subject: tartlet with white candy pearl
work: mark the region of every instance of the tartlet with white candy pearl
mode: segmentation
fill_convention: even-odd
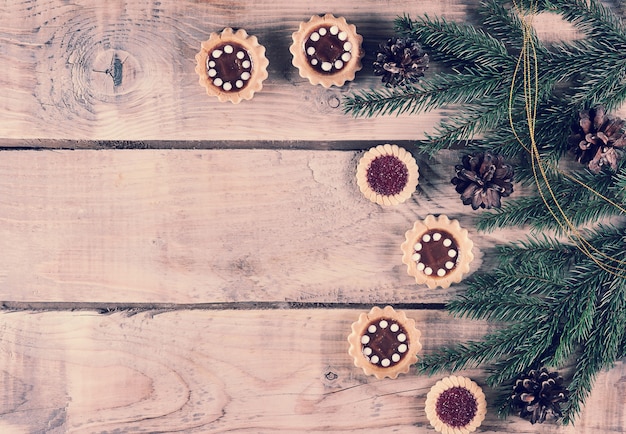
[[[403,253],[402,262],[407,265],[407,271],[409,275],[413,276],[418,284],[427,284],[429,288],[441,287],[446,288],[452,284],[460,282],[465,274],[469,273],[471,261],[475,258],[472,251],[474,243],[469,239],[467,230],[461,228],[458,220],[450,220],[445,214],[438,217],[429,214],[424,220],[415,222],[413,228],[405,233],[405,240],[401,246]]]
[[[289,49],[293,56],[292,63],[299,71],[300,76],[307,79],[314,85],[320,84],[328,89],[332,85],[341,86],[347,81],[353,80],[357,71],[362,68],[361,59],[364,54],[362,47],[363,37],[356,32],[356,26],[350,24],[342,17],[336,17],[330,13],[323,16],[315,15],[307,22],[301,22],[298,30],[292,34],[293,42]]]
[[[255,36],[249,36],[245,30],[240,29],[235,32],[232,28],[226,28],[220,33],[212,33],[208,40],[201,42],[201,51],[195,55],[196,63],[195,70],[199,77],[199,83],[205,88],[208,95],[217,97],[222,102],[230,101],[236,104],[243,100],[250,100],[256,92],[261,91],[263,82],[268,76],[267,69],[269,62],[265,55],[265,48],[260,44]]]
[[[361,313],[358,320],[352,324],[348,341],[350,345],[349,353],[353,358],[355,366],[362,368],[366,375],[373,375],[380,379],[387,377],[394,379],[401,373],[407,373],[412,365],[418,361],[417,354],[421,349],[421,344],[419,340],[421,333],[416,327],[414,320],[408,318],[403,311],[395,311],[390,305],[382,309],[376,306],[367,313]]]

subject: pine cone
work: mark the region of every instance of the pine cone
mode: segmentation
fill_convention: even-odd
[[[488,209],[501,207],[501,197],[508,197],[513,191],[512,179],[514,174],[512,166],[504,163],[504,157],[490,152],[463,156],[462,165],[455,165],[456,175],[451,181],[456,187],[456,191],[460,194],[464,205],[471,205],[473,209],[484,208]]]
[[[586,164],[589,170],[595,173],[599,173],[603,166],[608,166],[617,171],[617,163],[620,157],[616,149],[624,147],[626,142],[622,129],[625,124],[624,120],[606,115],[604,107],[600,105],[579,113],[579,122],[572,126],[572,133],[569,138],[570,145],[580,163]]]
[[[563,385],[563,378],[559,376],[557,372],[550,373],[545,367],[539,370],[532,370],[527,374],[523,374],[517,379],[513,388],[513,392],[511,405],[515,410],[520,412],[520,417],[527,419],[534,425],[536,422],[543,423],[546,419],[549,413],[554,417],[562,417],[560,402],[567,402],[569,392]]]
[[[373,70],[375,75],[382,76],[382,81],[387,87],[395,86],[399,86],[415,82],[424,75],[424,71],[428,68],[429,58],[418,42],[408,38],[391,38],[385,43],[379,44],[379,50],[376,54],[376,59],[373,64]]]

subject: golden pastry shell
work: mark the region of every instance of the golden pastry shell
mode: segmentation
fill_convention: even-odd
[[[447,288],[453,283],[459,283],[470,270],[470,264],[474,258],[473,251],[473,242],[469,239],[467,230],[462,228],[457,220],[450,220],[447,216],[443,215],[436,217],[432,215],[428,215],[423,221],[416,221],[412,229],[408,230],[405,234],[405,241],[400,245],[403,253],[402,262],[407,265],[407,270],[408,274],[414,277],[417,284],[425,284],[431,289],[436,287]],[[417,269],[417,265],[416,261],[412,259],[414,252],[414,246],[428,230],[439,229],[449,232],[454,238],[458,247],[458,256],[456,267],[443,277],[432,275],[429,276]]]
[[[250,36],[243,28],[235,31],[231,28],[227,27],[220,33],[211,33],[208,40],[202,42],[200,52],[195,55],[196,63],[195,70],[199,77],[199,83],[206,89],[206,93],[210,96],[217,96],[220,102],[224,102],[229,101],[237,105],[242,100],[250,100],[254,94],[262,89],[264,80],[268,77],[267,69],[269,62],[265,55],[265,47],[260,45],[256,36]],[[246,86],[237,92],[225,91],[220,87],[213,84],[207,73],[206,67],[208,56],[215,47],[228,42],[232,42],[242,46],[247,52],[250,57],[252,64],[251,76]]]
[[[301,22],[298,30],[292,34],[292,43],[289,49],[292,55],[292,63],[299,71],[300,76],[309,80],[311,84],[315,85],[319,84],[326,88],[328,88],[334,85],[339,87],[344,85],[345,82],[354,80],[356,72],[362,69],[361,58],[365,55],[362,46],[363,37],[356,32],[356,26],[352,24],[348,24],[345,18],[341,17],[336,17],[331,14],[326,14],[322,16],[315,15],[307,22]],[[340,71],[332,74],[327,74],[321,73],[316,70],[309,64],[304,48],[305,43],[309,35],[315,30],[322,25],[334,25],[338,26],[340,30],[347,32],[347,39],[352,45],[351,58]]]
[[[353,358],[355,366],[361,368],[366,375],[374,375],[378,380],[387,377],[394,379],[400,374],[409,372],[411,365],[415,364],[418,360],[417,353],[421,350],[422,346],[419,340],[421,333],[416,327],[415,321],[407,317],[403,311],[395,311],[392,306],[386,306],[382,309],[376,305],[367,313],[361,313],[358,320],[351,325],[351,332],[348,337],[349,347],[349,353]],[[384,318],[396,320],[405,329],[408,339],[408,349],[406,354],[397,364],[385,368],[371,363],[363,353],[362,348],[361,337],[365,332],[369,324],[378,319]]]

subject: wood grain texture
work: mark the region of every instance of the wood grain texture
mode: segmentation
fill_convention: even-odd
[[[400,242],[414,221],[432,213],[459,219],[476,244],[478,256],[471,270],[489,269],[495,260],[494,245],[525,237],[525,229],[479,234],[475,229],[476,213],[463,206],[449,182],[460,153],[443,152],[433,159],[419,158],[420,186],[408,203],[385,209],[364,199],[353,180],[359,151],[378,143],[420,140],[455,108],[412,116],[354,119],[341,113],[342,96],[380,84],[370,68],[377,45],[391,35],[393,18],[401,14],[441,16],[460,22],[474,21],[478,0],[389,1],[187,0],[114,0],[106,2],[51,0],[0,1],[0,147],[21,150],[0,153],[0,332],[0,433],[309,433],[432,433],[423,411],[426,393],[438,379],[405,374],[396,380],[375,380],[354,367],[347,353],[347,335],[362,306],[400,304],[423,308],[408,312],[421,330],[424,353],[448,343],[479,338],[494,327],[483,322],[452,320],[442,309],[429,311],[465,289],[463,283],[442,291],[415,285],[401,262]],[[347,17],[364,37],[364,68],[348,86],[328,89],[308,84],[291,64],[288,48],[299,22],[324,11]],[[263,91],[235,107],[205,95],[194,72],[194,57],[204,39],[227,26],[245,28],[266,47],[270,65]],[[622,362],[600,375],[576,427],[536,426],[515,418],[499,421],[491,407],[480,433],[612,434],[626,432],[625,366]],[[553,15],[534,19],[542,40],[575,39],[573,29]],[[78,151],[22,151],[38,147],[87,149]],[[484,370],[463,372],[484,385]],[[484,388],[490,403],[495,392]]]
[[[312,2],[280,0],[248,1],[146,1],[138,0],[101,2],[49,0],[24,0],[0,4],[0,62],[4,66],[0,76],[0,138],[19,139],[128,140],[355,140],[363,139],[402,140],[423,139],[447,113],[443,110],[413,116],[355,119],[342,114],[341,99],[347,93],[380,85],[380,79],[373,75],[371,66],[378,44],[391,36],[393,19],[403,14],[441,16],[458,21],[471,20],[477,0],[416,1],[405,0],[381,3],[375,0],[334,2],[327,0]],[[245,28],[265,45],[270,62],[269,75],[263,90],[250,101],[237,105],[223,104],[205,95],[194,71],[194,55],[211,32],[220,31],[227,26]],[[341,88],[324,89],[301,78],[291,63],[289,48],[292,32],[312,15],[325,12],[345,16],[364,37],[365,59],[355,81]],[[544,36],[568,35],[571,31],[558,17],[538,20]]]
[[[493,264],[494,244],[520,239],[525,231],[508,230],[489,234],[476,233],[472,208],[463,206],[450,181],[460,154],[451,151],[442,153],[437,159],[420,159],[419,189],[408,202],[394,207],[382,207],[363,198],[355,181],[356,166],[360,153],[333,151],[206,150],[132,151],[22,151],[1,153],[0,165],[0,249],[7,253],[0,258],[0,299],[29,302],[176,303],[244,302],[249,301],[364,303],[385,302],[437,303],[462,290],[464,285],[454,285],[448,290],[429,290],[407,274],[400,247],[406,231],[428,214],[447,214],[468,229],[477,254],[471,271]]]
[[[4,380],[0,416],[0,430],[7,433],[126,433],[149,432],[224,433],[387,433],[392,432],[415,433],[433,432],[424,414],[425,397],[431,386],[443,376],[417,376],[413,371],[394,380],[376,380],[354,367],[348,353],[347,334],[361,311],[352,310],[184,311],[102,315],[91,312],[2,313],[0,325],[0,374]],[[596,388],[575,427],[562,428],[549,424],[535,426],[515,416],[501,422],[491,407],[480,431],[484,433],[603,434],[624,432],[624,367],[621,363],[614,369],[599,375]],[[457,339],[478,338],[486,329],[484,324],[454,320],[439,312],[407,311],[423,332],[421,340],[424,352]],[[484,373],[465,370],[466,374],[483,386]],[[483,387],[489,401],[493,398],[493,390]]]

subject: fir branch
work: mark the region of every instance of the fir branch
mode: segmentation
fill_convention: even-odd
[[[544,2],[537,2],[541,5],[542,3],[554,11],[560,13],[564,19],[571,22],[589,38],[598,39],[615,39],[625,44],[626,27],[622,21],[607,7],[597,0],[544,0]]]
[[[534,324],[523,322],[512,325],[505,329],[499,330],[486,336],[483,341],[469,341],[465,343],[461,343],[448,347],[444,347],[430,354],[426,354],[417,364],[418,372],[430,375],[444,371],[454,372],[460,370],[478,366],[488,361],[497,360],[504,356],[515,352],[518,346],[522,345],[534,331]]]
[[[508,101],[506,95],[500,93],[500,99],[494,96],[489,100],[485,100],[478,104],[465,104],[463,113],[450,116],[445,124],[441,124],[435,128],[434,134],[426,133],[427,139],[431,141],[428,151],[431,155],[442,149],[450,148],[460,141],[465,140],[501,124],[506,116],[506,107],[508,107]]]
[[[566,244],[555,238],[549,237],[543,232],[534,237],[529,236],[526,240],[522,240],[498,247],[498,255],[501,261],[505,261],[510,264],[520,264],[524,265],[528,264],[532,267],[537,266],[540,270],[545,268],[552,269],[565,270],[579,251],[576,247],[570,244]]]
[[[377,115],[402,114],[406,113],[411,114],[421,111],[428,111],[449,104],[464,104],[482,100],[497,91],[503,84],[502,76],[498,74],[485,74],[477,71],[476,74],[441,74],[400,89],[396,88],[390,88],[376,89],[347,96],[344,100],[344,112],[359,116],[373,117]]]
[[[565,214],[574,225],[579,226],[604,218],[622,214],[621,210],[612,203],[622,204],[619,198],[611,187],[614,173],[606,171],[599,175],[595,175],[588,172],[582,172],[572,175],[578,182],[563,176],[557,176],[550,180],[550,188],[555,194],[561,208]],[[543,192],[548,204],[557,215],[558,221],[549,213],[543,198],[538,195],[509,200],[502,207],[491,212],[482,214],[477,224],[479,230],[488,231],[505,226],[516,226],[521,227],[528,225],[539,230],[552,230],[562,234],[568,228],[556,205],[543,181],[539,179],[538,186]],[[600,193],[612,202],[609,202],[594,192]],[[585,184],[588,188],[580,187]]]
[[[586,399],[590,393],[598,372],[611,367],[620,355],[619,347],[626,333],[623,325],[626,320],[626,279],[617,277],[608,284],[609,289],[603,298],[600,308],[601,312],[594,326],[594,331],[585,343],[584,348],[569,386],[570,394],[570,399],[564,413],[565,424],[571,422],[579,413]]]
[[[592,272],[600,270],[596,267],[589,268],[587,259],[585,264],[576,266],[574,274],[579,274],[581,279],[571,278],[570,283],[562,293],[560,297],[555,297],[556,302],[552,309],[554,316],[560,319],[562,323],[562,329],[559,334],[559,338],[553,348],[551,354],[546,357],[544,363],[551,366],[560,366],[571,356],[574,351],[591,333],[596,312],[597,288],[597,273]],[[583,274],[588,270],[590,274]]]
[[[493,293],[497,291],[490,291],[478,297],[473,297],[465,295],[453,300],[447,305],[447,309],[456,316],[463,316],[473,319],[481,319],[497,321],[516,321],[523,317],[527,320],[533,321],[544,314],[549,304],[545,301],[537,297],[532,297],[522,294],[507,294],[505,299],[496,298]]]
[[[550,296],[558,288],[566,284],[563,276],[564,270],[552,266],[544,258],[536,262],[520,263],[511,261],[498,267],[490,273],[479,273],[470,277],[468,281],[468,287],[465,294],[466,297],[480,297],[484,295],[494,296],[501,301],[506,301],[508,296],[514,297],[518,294],[526,296]],[[461,307],[454,308],[456,301],[454,298],[449,304],[454,315]]]
[[[576,93],[572,96],[571,103],[577,105],[584,107],[592,107],[600,104],[605,106],[609,111],[622,105],[626,84],[626,59],[624,59],[623,53],[613,49],[604,51],[606,61],[601,71],[594,68],[586,75],[584,83],[576,88]]]
[[[526,338],[524,342],[516,348],[516,351],[507,356],[500,359],[493,363],[489,369],[490,374],[487,376],[486,381],[490,386],[495,386],[500,385],[513,379],[521,372],[527,371],[529,367],[542,365],[542,359],[545,353],[557,336],[558,319],[554,317],[544,314],[542,321],[534,324],[539,324]]]
[[[461,63],[495,71],[500,71],[504,68],[512,68],[514,64],[505,47],[499,40],[490,36],[482,30],[471,25],[455,23],[442,18],[418,17],[414,20],[405,15],[395,20],[395,28],[398,34],[405,36],[411,36],[428,48],[435,49],[440,58],[436,59],[457,68]]]
[[[505,7],[504,3],[500,0],[486,0],[481,2],[478,11],[482,18],[482,23],[488,33],[500,41],[511,50],[514,50],[517,54],[522,50],[524,37],[522,21],[518,15],[509,8]],[[535,34],[531,35],[533,45],[543,52],[543,46],[537,38]]]

